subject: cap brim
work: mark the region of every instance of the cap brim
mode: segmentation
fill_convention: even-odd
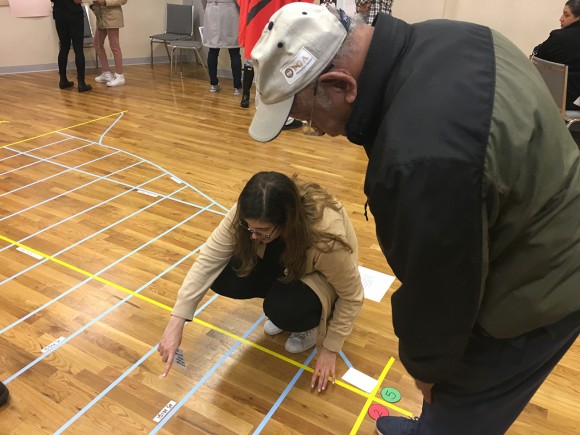
[[[287,120],[294,100],[294,94],[292,96],[280,102],[273,104],[266,104],[261,100],[257,107],[256,111],[249,129],[250,136],[255,140],[261,142],[267,142],[276,138],[282,130]]]

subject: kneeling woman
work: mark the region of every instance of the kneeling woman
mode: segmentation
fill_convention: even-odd
[[[170,370],[174,355],[181,342],[185,322],[192,319],[198,304],[210,287],[218,294],[235,299],[264,298],[263,307],[268,319],[264,326],[265,333],[271,335],[286,331],[292,332],[286,343],[286,351],[298,354],[318,344],[318,355],[311,384],[314,388],[318,376],[318,390],[324,390],[329,376],[334,380],[336,356],[353,327],[356,318],[362,306],[364,295],[358,268],[358,249],[356,235],[345,210],[332,196],[315,183],[299,184],[285,175],[275,172],[259,172],[252,177],[242,191],[237,202],[209,238],[182,284],[169,322],[160,340],[158,350],[167,366],[164,375]]]

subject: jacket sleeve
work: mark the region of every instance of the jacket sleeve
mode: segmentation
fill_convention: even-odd
[[[377,237],[391,267],[402,284],[392,297],[393,324],[399,340],[399,355],[408,372],[415,378],[425,382],[438,383],[454,372],[466,346],[476,321],[482,291],[483,257],[482,176],[476,165],[457,163],[449,159],[434,159],[387,168],[381,182],[368,187],[369,204],[376,221]]]
[[[197,306],[212,284],[228,263],[233,253],[234,243],[234,229],[232,225],[236,210],[236,206],[234,206],[213,232],[202,248],[197,259],[189,271],[178,293],[177,300],[172,311],[172,315],[187,319],[192,320]]]
[[[334,249],[329,252],[320,252],[315,261],[315,269],[320,272],[336,292],[337,296],[327,328],[327,333],[322,345],[330,351],[337,352],[341,350],[345,339],[352,331],[356,319],[362,307],[364,299],[364,290],[357,265],[350,251],[335,243]]]
[[[537,57],[548,61],[560,63],[566,63],[565,56],[563,58],[563,53],[564,53],[568,44],[563,43],[561,40],[561,32],[555,29],[550,35],[546,41],[534,48],[533,54]]]

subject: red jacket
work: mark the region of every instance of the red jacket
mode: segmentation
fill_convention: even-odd
[[[295,0],[239,0],[240,8],[239,40],[240,46],[244,47],[244,55],[246,59],[251,59],[251,53],[254,46],[260,37],[264,28],[269,21],[270,17],[279,9],[285,5],[297,1]]]

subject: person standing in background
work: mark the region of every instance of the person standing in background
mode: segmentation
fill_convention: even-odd
[[[298,0],[269,0],[265,2],[260,0],[240,0],[240,25],[239,38],[240,44],[244,49],[244,57],[248,60],[244,63],[243,72],[242,98],[240,104],[241,108],[248,108],[250,101],[250,92],[254,78],[254,71],[251,58],[252,50],[262,33],[271,16],[282,7],[287,4],[296,2]],[[302,121],[293,118],[289,116],[283,128],[285,130],[298,128],[302,126]]]
[[[102,74],[96,77],[95,82],[104,83],[110,87],[125,85],[125,78],[123,72],[123,62],[119,39],[119,29],[124,27],[124,21],[123,12],[121,6],[126,4],[128,0],[94,0],[90,7],[95,14],[97,21],[97,34],[94,40],[94,45],[100,62],[102,66]],[[115,66],[115,75],[111,73],[106,53],[104,47],[104,40],[108,35],[109,43],[114,58]]]
[[[210,77],[210,92],[217,92],[221,90],[217,73],[218,61],[219,53],[221,48],[227,48],[229,53],[233,81],[234,95],[242,95],[241,62],[240,47],[238,41],[239,8],[235,0],[202,0],[202,5],[204,9],[204,20],[203,45],[208,47],[208,69]]]
[[[546,41],[534,48],[533,52],[533,56],[552,62],[568,65],[568,75],[566,105],[566,110],[580,110],[580,103],[577,105],[573,102],[580,97],[580,0],[569,0],[565,4],[560,21],[561,28],[551,32],[549,37]]]
[[[74,82],[68,80],[66,71],[67,67],[68,57],[72,41],[73,48],[75,55],[75,63],[77,71],[78,91],[83,92],[89,91],[93,88],[85,83],[85,60],[83,48],[84,28],[83,9],[82,11],[81,0],[51,0],[53,3],[53,16],[55,23],[60,45],[58,57],[58,63],[60,79],[59,84],[59,89],[65,89],[74,86]]]
[[[356,7],[356,11],[367,24],[372,25],[378,13],[385,13],[390,15],[392,11],[392,5],[394,0],[355,0]]]

